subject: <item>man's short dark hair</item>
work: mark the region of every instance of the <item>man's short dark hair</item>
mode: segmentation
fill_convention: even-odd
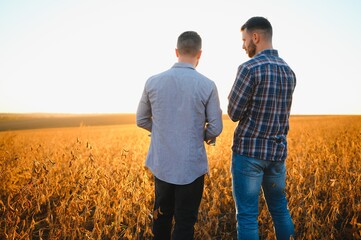
[[[241,27],[241,31],[247,30],[247,31],[251,32],[255,30],[260,30],[264,31],[271,39],[273,33],[271,24],[266,18],[262,17],[252,17]]]
[[[185,55],[190,55],[194,56],[201,50],[202,46],[202,40],[198,33],[193,31],[187,31],[183,33],[178,37],[177,46],[177,48],[180,54]]]

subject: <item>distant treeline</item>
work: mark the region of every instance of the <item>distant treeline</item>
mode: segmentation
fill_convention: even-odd
[[[47,114],[37,113],[35,114],[0,114],[0,131],[23,130],[28,129],[51,128],[73,127],[86,126],[114,125],[129,124],[135,124],[135,114]]]

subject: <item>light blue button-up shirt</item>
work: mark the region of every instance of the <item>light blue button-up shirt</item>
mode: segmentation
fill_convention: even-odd
[[[217,88],[215,83],[195,70],[191,64],[187,63],[177,62],[173,67],[166,71],[157,75],[153,76],[147,80],[137,111],[137,125],[151,132],[151,141],[146,161],[146,165],[158,179],[169,183],[181,185],[188,184],[208,172],[208,162],[204,144],[204,139],[211,139],[217,137],[221,132],[223,127],[222,122],[222,115]]]

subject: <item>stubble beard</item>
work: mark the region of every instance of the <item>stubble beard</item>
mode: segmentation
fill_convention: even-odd
[[[247,52],[249,57],[251,58],[256,55],[256,48],[257,48],[255,44],[254,45],[253,40],[251,40],[247,48]]]

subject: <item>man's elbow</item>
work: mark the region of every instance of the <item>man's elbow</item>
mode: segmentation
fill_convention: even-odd
[[[239,119],[231,115],[228,115],[230,119],[234,122],[240,121],[239,120]]]
[[[136,116],[136,124],[138,127],[142,127],[144,123],[144,122],[143,118],[138,118],[140,117]]]
[[[208,132],[209,138],[215,138],[219,136],[222,132],[223,128],[223,123],[221,117],[220,120],[212,125],[213,124],[208,125]]]
[[[239,120],[237,116],[231,111],[230,110],[229,108],[227,112],[228,113],[228,117],[234,122],[237,122]]]
[[[143,128],[144,126],[143,121],[141,121],[137,120],[136,123],[137,127]]]
[[[151,127],[150,128],[151,124],[151,121],[147,120],[149,119],[143,118],[138,118],[137,116],[136,121],[136,125],[139,127],[147,130],[150,131]]]
[[[221,120],[218,126],[220,126],[215,130],[215,134],[217,137],[222,133],[223,129],[223,123]]]

